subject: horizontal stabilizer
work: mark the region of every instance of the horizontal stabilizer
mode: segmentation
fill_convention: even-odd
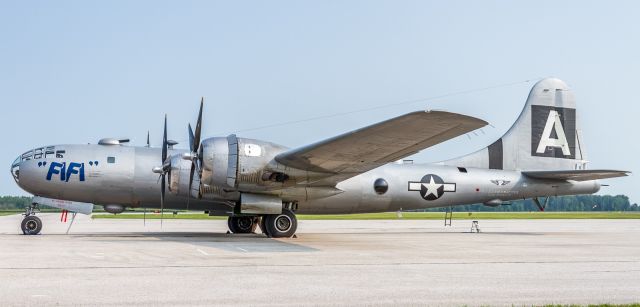
[[[537,179],[558,180],[565,180],[584,181],[611,178],[629,176],[627,175],[631,173],[627,171],[609,170],[564,170],[560,171],[528,171],[522,172],[522,174],[528,177]]]

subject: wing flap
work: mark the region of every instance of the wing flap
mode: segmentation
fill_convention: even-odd
[[[611,170],[564,170],[560,171],[526,171],[521,173],[528,177],[537,179],[558,180],[564,180],[585,181],[621,177],[627,176],[631,173],[627,171]]]
[[[303,147],[287,151],[276,156],[276,161],[289,167],[313,172],[335,174],[358,174],[400,159],[432,146],[485,126],[487,122],[470,116],[440,111],[420,111],[407,114],[338,136]]]

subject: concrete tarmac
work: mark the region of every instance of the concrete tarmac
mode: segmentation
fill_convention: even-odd
[[[161,230],[159,220],[148,220],[145,227],[142,220],[94,220],[79,214],[69,235],[64,234],[68,225],[60,222],[58,214],[39,214],[45,223],[41,236],[23,236],[19,229],[21,215],[0,217],[0,306],[85,305],[365,305],[417,305],[450,306],[627,303],[640,302],[640,220],[479,220],[481,233],[469,233],[471,221],[453,220],[453,227],[444,227],[442,221],[377,220],[365,221],[300,221],[297,239],[270,239],[260,235],[226,235],[226,221],[166,219]]]

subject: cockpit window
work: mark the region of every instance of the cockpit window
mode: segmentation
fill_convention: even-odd
[[[20,161],[24,161],[33,159],[52,158],[64,158],[65,150],[55,150],[55,146],[48,146],[46,147],[42,147],[31,150],[22,154],[19,158]]]
[[[25,153],[21,155],[21,161],[31,160],[33,157],[33,150],[26,152]]]
[[[54,147],[52,146],[48,146],[50,147],[46,147],[45,152],[45,158],[49,158],[54,156],[55,154]]]
[[[46,147],[43,147],[34,149],[33,152],[34,152],[33,157],[35,159],[48,158],[52,158],[55,154],[54,150],[54,146],[50,146]]]
[[[21,161],[21,157],[19,155],[19,157],[15,159],[11,167],[11,172],[13,177],[16,182],[19,182],[19,166]]]
[[[37,148],[33,150],[35,151],[34,152],[33,157],[35,159],[40,159],[44,156],[43,155],[44,148]]]

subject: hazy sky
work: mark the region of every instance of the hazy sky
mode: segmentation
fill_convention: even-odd
[[[640,85],[640,2],[532,1],[244,1],[151,1],[0,1],[0,129],[3,140],[0,157],[7,169],[0,177],[0,194],[24,194],[10,177],[9,166],[16,156],[31,148],[50,144],[95,143],[102,137],[130,137],[134,144],[144,144],[147,130],[151,131],[152,144],[160,144],[163,113],[169,113],[169,137],[186,145],[188,121],[194,122],[200,96],[205,96],[204,135],[211,136],[273,124],[507,84],[499,87],[375,110],[238,133],[242,137],[258,138],[294,147],[319,140],[404,113],[422,109],[442,109],[483,118],[493,124],[471,138],[461,137],[422,152],[413,158],[421,162],[435,161],[469,153],[490,144],[507,130],[519,114],[530,88],[538,77],[554,76],[565,80],[576,93],[579,115],[591,168],[625,169],[640,174],[637,89]],[[607,181],[602,194],[629,194],[634,202],[640,201],[637,176]]]

